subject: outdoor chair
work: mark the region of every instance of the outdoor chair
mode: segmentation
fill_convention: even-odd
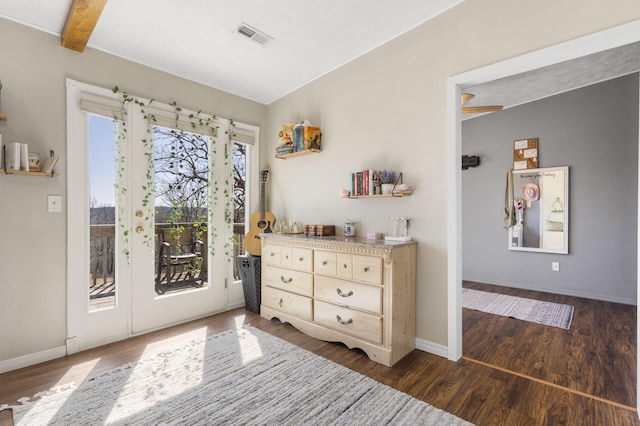
[[[181,240],[183,235],[178,235],[177,239],[171,234],[171,229],[164,229],[159,232],[159,243],[158,266],[156,281],[156,290],[160,295],[172,287],[201,286],[203,281],[200,276],[203,263],[203,258],[202,256],[204,243],[196,238],[192,230],[182,232],[189,232],[190,237],[188,241],[184,243]]]

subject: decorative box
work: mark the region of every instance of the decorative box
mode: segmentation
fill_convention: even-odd
[[[335,236],[335,225],[305,225],[305,235],[312,236]]]

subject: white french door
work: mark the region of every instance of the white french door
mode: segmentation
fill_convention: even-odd
[[[71,353],[129,337],[133,334],[161,328],[214,313],[242,303],[231,299],[227,283],[233,283],[232,244],[233,223],[227,219],[229,204],[225,191],[233,165],[229,163],[228,121],[210,118],[206,127],[188,126],[176,119],[175,109],[167,105],[156,107],[152,126],[136,103],[124,103],[111,91],[67,79],[68,177],[68,313],[67,352]],[[165,134],[198,140],[198,179],[206,181],[198,194],[197,223],[183,215],[184,196],[173,193],[174,207],[167,205],[167,186],[157,180],[167,168],[161,157],[163,143],[180,147],[181,141],[168,141],[157,136],[157,129],[165,129]],[[163,240],[172,245],[161,258],[159,251]],[[193,262],[178,262],[185,255],[193,256]],[[193,128],[191,133],[180,131],[176,127]],[[156,215],[156,211],[167,213],[169,218]],[[185,151],[176,156],[184,159]],[[114,121],[113,117],[121,117],[122,121]]]
[[[227,132],[226,123],[217,123],[217,135],[212,136],[153,126],[152,131],[131,135],[134,141],[148,137],[152,144],[132,143],[131,163],[142,166],[138,172],[131,173],[131,189],[129,193],[132,212],[131,256],[132,296],[132,332],[136,333],[162,327],[223,310],[226,305],[225,287],[230,269],[229,259],[225,254],[225,241],[229,241],[232,231],[225,219],[225,201],[216,191],[221,189],[213,183],[227,181],[229,171],[225,165],[224,157],[227,146],[224,136]],[[158,256],[163,241],[169,245],[164,248],[169,252],[163,259]],[[176,264],[182,256],[190,256],[181,264]],[[197,247],[196,240],[203,242]],[[197,217],[188,217],[190,212]]]

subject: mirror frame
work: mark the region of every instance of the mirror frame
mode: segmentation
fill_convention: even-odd
[[[516,190],[515,176],[526,174],[537,174],[543,177],[545,173],[550,173],[556,171],[563,171],[565,176],[564,183],[564,197],[563,201],[564,205],[563,239],[564,243],[563,250],[554,250],[537,247],[512,247],[513,230],[513,226],[508,228],[508,249],[514,251],[520,251],[544,253],[563,254],[568,254],[569,232],[569,166],[555,167],[532,169],[513,170],[514,184],[512,198],[518,197],[522,197],[518,189]],[[540,200],[535,202],[541,202],[544,196],[542,188],[540,190]],[[525,209],[525,219],[526,217],[526,207]],[[542,212],[540,221],[542,221]]]

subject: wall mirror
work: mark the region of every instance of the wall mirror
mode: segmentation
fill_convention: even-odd
[[[516,224],[509,228],[509,237],[508,246],[510,250],[529,251],[563,254],[568,254],[568,190],[569,170],[568,166],[559,167],[519,170],[513,170],[513,196],[516,212]]]

